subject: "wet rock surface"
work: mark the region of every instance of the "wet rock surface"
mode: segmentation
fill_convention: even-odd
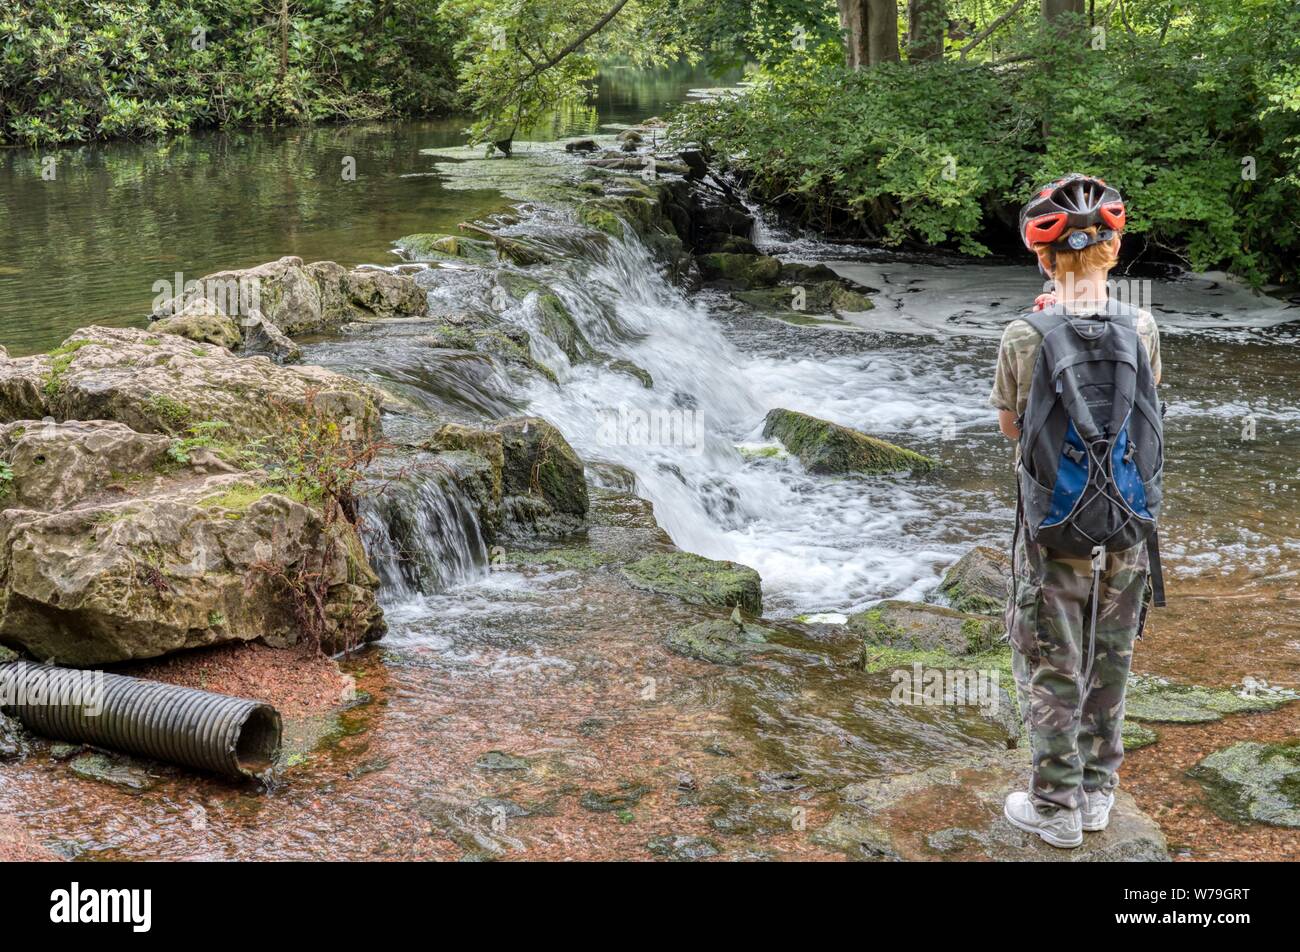
[[[1109,826],[1103,833],[1086,833],[1083,845],[1075,850],[1058,849],[1009,825],[1002,813],[1005,795],[1027,786],[1030,760],[1027,750],[1008,751],[975,756],[955,765],[941,765],[915,773],[850,785],[839,792],[845,807],[813,835],[821,843],[842,850],[853,859],[955,861],[961,860],[1107,862],[1122,861],[1168,861],[1167,844],[1157,824],[1139,810],[1123,790],[1118,791]]]
[[[689,603],[719,608],[738,607],[755,616],[762,614],[761,579],[753,569],[733,562],[711,560],[688,552],[665,552],[647,556],[624,567],[623,575],[633,585],[647,590],[676,596]]]
[[[966,613],[941,606],[886,599],[875,607],[850,617],[847,624],[850,630],[862,635],[867,644],[923,651],[941,651],[956,655],[977,653],[993,646],[1003,633],[1004,627],[1000,619]]]
[[[798,412],[779,408],[768,411],[762,436],[779,440],[791,454],[796,455],[811,474],[828,475],[855,473],[867,475],[908,471],[925,473],[937,466],[937,462],[925,456],[845,427]]]
[[[1269,744],[1254,742],[1241,742],[1207,755],[1188,772],[1204,789],[1211,808],[1221,817],[1238,822],[1253,822],[1300,829],[1300,742]]]
[[[945,572],[938,590],[952,608],[967,613],[999,615],[1004,611],[1008,595],[1011,571],[1010,556],[1008,552],[987,546],[975,546]]]

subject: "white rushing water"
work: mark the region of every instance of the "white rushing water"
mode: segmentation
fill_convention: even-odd
[[[869,352],[827,357],[809,350],[776,354],[761,330],[788,331],[786,325],[763,321],[753,347],[736,345],[700,299],[695,301],[660,277],[646,249],[632,241],[612,244],[608,258],[578,280],[554,285],[595,347],[647,369],[655,379],[653,388],[596,364],[569,365],[546,347],[538,355],[561,368],[561,387],[539,384],[530,394],[530,410],[557,425],[584,459],[620,463],[637,474],[639,493],[652,500],[659,521],[680,547],[711,557],[734,560],[754,567],[762,576],[770,610],[778,614],[858,609],[885,596],[917,597],[934,584],[942,568],[958,555],[961,547],[926,530],[938,510],[931,481],[919,478],[835,479],[807,476],[795,459],[762,454],[780,450],[760,437],[765,413],[776,406],[802,411],[912,445],[971,427],[987,429],[994,415],[985,405],[986,381],[938,359],[903,353],[885,343]],[[976,493],[967,520],[985,523],[1003,507],[987,493]],[[947,512],[946,534],[954,537],[952,521],[959,513]]]

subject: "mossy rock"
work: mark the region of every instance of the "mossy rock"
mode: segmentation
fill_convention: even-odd
[[[778,282],[781,272],[781,262],[777,259],[767,255],[716,252],[698,256],[697,262],[705,281],[724,284],[730,287],[745,289],[760,287],[770,287]]]
[[[1002,613],[1006,605],[1011,567],[1008,552],[988,546],[976,546],[966,553],[946,571],[938,590],[954,609],[967,613],[997,615]]]
[[[649,852],[659,858],[673,862],[692,862],[708,859],[720,855],[721,851],[716,843],[708,839],[692,835],[666,835],[653,838],[645,845]]]
[[[1130,680],[1126,696],[1126,716],[1135,720],[1162,723],[1204,723],[1216,721],[1231,714],[1271,711],[1295,698],[1287,694],[1270,692],[1254,693],[1239,693],[1231,689],[1219,689],[1193,685],[1174,684],[1157,677],[1133,676]]]
[[[624,359],[612,359],[606,365],[607,369],[632,377],[639,381],[644,388],[651,389],[654,385],[653,377],[649,371],[631,361]]]
[[[1256,742],[1240,742],[1210,754],[1189,770],[1189,775],[1198,781],[1206,791],[1209,805],[1221,817],[1238,822],[1253,822],[1300,829],[1300,741],[1287,743],[1267,744]]]
[[[940,464],[934,459],[843,426],[795,411],[777,408],[767,414],[763,431],[763,437],[778,439],[791,453],[799,458],[808,472],[819,475],[856,474],[874,475],[904,471],[924,473],[932,470]]]
[[[954,655],[971,655],[990,649],[1003,633],[1004,626],[999,619],[962,612],[941,606],[887,599],[871,609],[849,616],[847,627],[864,638],[867,644],[923,651],[941,651]]]
[[[552,425],[539,417],[518,417],[496,422],[491,428],[502,438],[503,460],[502,491],[512,518],[517,522],[522,518],[542,528],[557,520],[553,528],[562,529],[561,522],[573,529],[586,517],[590,504],[583,463],[559,431]],[[516,504],[509,504],[511,496]]]
[[[626,579],[636,587],[677,597],[689,603],[718,608],[738,607],[756,617],[762,613],[761,578],[754,569],[734,562],[713,560],[691,553],[678,551],[652,554],[628,565],[622,570]]]
[[[1153,729],[1147,726],[1133,721],[1125,720],[1122,726],[1121,735],[1123,746],[1126,751],[1132,751],[1155,744],[1159,739],[1158,733]]]
[[[493,264],[496,259],[496,250],[492,242],[453,235],[433,233],[422,233],[404,236],[398,239],[397,248],[411,260],[433,262],[460,261],[478,264]]]
[[[233,351],[239,349],[241,342],[241,331],[234,320],[216,311],[215,307],[205,309],[192,305],[178,314],[156,321],[150,328],[152,332],[175,334],[197,342],[217,345]],[[200,306],[207,302],[195,302]]]
[[[622,239],[624,235],[624,228],[623,221],[619,214],[605,203],[603,199],[584,202],[578,206],[576,212],[578,220],[583,224],[617,239]]]
[[[551,292],[544,292],[537,299],[537,306],[542,333],[551,340],[563,351],[570,361],[576,363],[590,358],[594,351],[566,306],[559,296]]]
[[[765,645],[771,630],[743,621],[738,611],[729,619],[720,619],[704,622],[674,631],[665,638],[665,645],[670,651],[686,657],[719,665],[732,666],[741,664],[749,653]]]

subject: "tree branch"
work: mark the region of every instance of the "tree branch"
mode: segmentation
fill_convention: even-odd
[[[984,41],[1020,10],[1028,0],[1018,0],[1013,6],[996,19],[984,30],[979,33],[969,42],[958,50],[960,59],[964,60],[970,50]]]
[[[520,83],[527,83],[541,73],[556,65],[566,57],[577,50],[589,39],[601,31],[627,4],[630,0],[617,0],[614,6],[608,11],[592,26],[555,54],[535,65],[532,70],[521,79]]]

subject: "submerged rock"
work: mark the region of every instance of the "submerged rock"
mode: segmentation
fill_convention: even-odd
[[[720,855],[721,849],[712,841],[701,837],[689,835],[667,835],[654,838],[647,842],[646,847],[653,855],[670,861],[681,862],[692,862],[710,858]]]
[[[964,761],[851,785],[841,791],[844,808],[827,824],[813,834],[814,842],[842,851],[856,859],[873,860],[1107,862],[1118,861],[1169,861],[1167,845],[1158,825],[1138,808],[1129,794],[1119,789],[1106,831],[1086,834],[1083,845],[1073,850],[1058,849],[1010,825],[1003,816],[1003,801],[1010,791],[1027,788],[1030,765],[1028,748],[974,754]]]
[[[471,239],[458,236],[434,233],[411,234],[398,239],[396,245],[408,260],[429,262],[460,261],[477,264],[490,264],[496,262],[496,251],[491,242],[479,239]]]
[[[1254,742],[1240,742],[1210,754],[1187,772],[1205,788],[1210,807],[1221,817],[1238,822],[1254,822],[1300,829],[1300,742],[1269,744]]]
[[[732,296],[761,310],[805,314],[832,313],[837,315],[872,310],[874,305],[870,298],[860,292],[847,287],[841,282],[837,280],[803,284],[792,284],[784,283],[778,286],[737,291]]]
[[[850,616],[847,625],[850,630],[862,636],[867,644],[922,651],[940,650],[955,655],[978,653],[991,647],[1003,633],[1003,623],[998,619],[965,613],[940,606],[887,599],[871,609]]]
[[[1125,700],[1126,716],[1135,720],[1170,723],[1205,723],[1219,720],[1230,714],[1270,711],[1294,699],[1294,695],[1281,692],[1250,692],[1171,683],[1162,678],[1146,676],[1132,676],[1130,680]]]
[[[689,603],[718,608],[739,607],[752,616],[760,616],[762,612],[761,580],[756,570],[734,562],[713,560],[687,552],[676,551],[651,554],[624,567],[623,576],[636,587],[677,597]]]
[[[765,645],[771,630],[743,621],[738,608],[730,619],[720,619],[699,623],[670,633],[665,639],[665,644],[668,649],[683,656],[720,665],[732,666],[741,664],[749,653]]]
[[[487,751],[476,760],[475,765],[478,769],[493,771],[521,771],[528,770],[531,762],[526,758],[500,751]]]
[[[936,460],[846,427],[795,411],[777,408],[767,414],[763,431],[764,438],[776,438],[794,455],[798,457],[808,472],[821,475],[854,473],[870,475],[903,471],[928,472],[939,465]]]
[[[955,610],[968,613],[1000,615],[1005,609],[1008,593],[1011,568],[1010,557],[1007,552],[988,546],[975,546],[946,571],[938,590]]]
[[[158,779],[144,763],[128,756],[97,751],[89,751],[73,758],[68,764],[73,773],[81,777],[105,783],[135,792],[148,790],[157,785]]]

